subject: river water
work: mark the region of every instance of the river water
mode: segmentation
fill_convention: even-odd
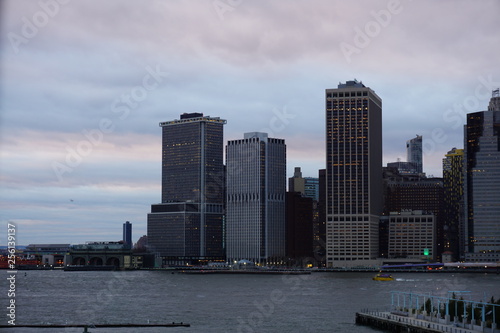
[[[46,271],[17,271],[15,284],[16,324],[70,324],[163,323],[180,322],[189,323],[192,327],[162,328],[91,328],[90,332],[150,333],[155,332],[367,332],[377,332],[373,329],[354,325],[355,313],[363,308],[387,310],[391,304],[391,291],[401,291],[444,296],[450,291],[468,291],[466,299],[478,300],[500,297],[500,275],[493,274],[409,273],[394,274],[395,281],[372,281],[373,273],[315,273],[308,275],[229,275],[213,274],[203,275],[183,274],[164,271],[86,272],[67,272],[59,270]],[[7,271],[0,271],[0,295],[2,314],[0,324],[7,325],[8,288]],[[46,329],[17,328],[3,330],[11,333],[34,332],[83,332],[82,328]]]

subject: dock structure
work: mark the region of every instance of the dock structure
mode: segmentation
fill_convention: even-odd
[[[443,332],[456,333],[477,333],[478,331],[471,330],[466,328],[443,324],[410,317],[400,316],[390,312],[364,311],[356,313],[356,324],[369,326],[394,332],[423,333],[439,333]],[[489,330],[485,330],[484,332],[498,332],[498,330],[493,331]]]
[[[397,332],[427,333],[438,332],[463,333],[500,333],[498,328],[500,309],[500,305],[493,302],[489,303],[480,301],[479,302],[455,298],[455,293],[471,293],[467,291],[453,291],[453,297],[445,297],[413,293],[409,292],[392,291],[390,311],[372,311],[366,310],[356,313],[356,323]]]
[[[137,328],[142,327],[190,327],[190,324],[181,322],[179,323],[171,322],[173,323],[153,324],[97,324],[93,325],[81,324],[28,324],[4,325],[0,325],[0,328],[31,328],[84,328],[83,333],[92,333],[88,329],[97,328],[129,328],[133,327]]]

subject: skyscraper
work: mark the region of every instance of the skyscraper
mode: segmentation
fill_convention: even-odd
[[[217,117],[209,117],[199,113],[183,113],[179,119],[160,123],[162,130],[162,204],[152,204],[151,212],[148,216],[148,240],[150,248],[163,258],[163,264],[182,264],[188,262],[196,262],[210,260],[222,260],[224,255],[223,246],[224,167],[223,162],[223,125],[227,122]]]
[[[245,259],[258,263],[272,263],[281,260],[285,253],[285,204],[286,182],[286,147],[283,139],[269,138],[266,133],[254,132],[244,134],[244,139],[229,141],[226,149],[227,179],[227,206],[226,221],[227,257],[229,261]]]
[[[301,168],[299,167],[295,167],[294,170],[294,175],[287,180],[289,180],[289,184],[288,188],[289,192],[300,192],[301,194],[305,194],[305,180],[302,176]]]
[[[500,95],[498,89],[494,91],[487,111],[478,112],[467,114],[467,123],[464,130],[465,177],[464,181],[465,209],[464,213],[466,221],[464,225],[466,237],[465,259],[472,261],[500,261],[500,129]]]
[[[132,224],[128,221],[126,221],[123,225],[123,240],[128,248],[130,248],[133,246],[132,241]]]
[[[286,257],[295,260],[294,265],[306,266],[308,264],[318,264],[313,258],[313,199],[302,195],[298,192],[286,192]]]
[[[444,241],[444,249],[452,252],[455,260],[463,259],[464,247],[465,242],[464,237],[464,216],[463,212],[464,202],[464,149],[452,148],[445,156],[443,160],[443,175],[444,205],[443,209]]]
[[[379,217],[382,211],[382,102],[375,92],[360,82],[354,80],[338,85],[338,89],[326,89],[326,150],[327,237],[327,266],[333,266],[338,264],[345,265],[347,261],[376,259],[378,255],[378,233]]]
[[[422,145],[422,136],[417,135],[415,138],[408,140],[406,144],[407,150],[407,162],[415,168],[415,173],[423,173]]]

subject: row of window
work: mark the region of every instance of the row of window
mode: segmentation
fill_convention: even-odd
[[[357,97],[368,96],[368,91],[353,91],[349,92],[327,92],[326,95],[327,98],[348,97]]]

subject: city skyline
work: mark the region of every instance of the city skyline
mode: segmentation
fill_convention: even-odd
[[[496,14],[500,8],[497,1],[474,2],[464,1],[459,7],[452,0],[438,3],[401,1],[394,6],[366,1],[349,3],[319,1],[313,5],[298,0],[284,7],[278,2],[258,4],[247,1],[234,2],[223,10],[213,0],[196,4],[151,2],[150,6],[138,6],[132,2],[83,3],[48,0],[40,2],[3,1],[2,6],[0,135],[1,223],[12,221],[18,225],[20,246],[32,243],[76,243],[120,240],[122,223],[129,221],[134,225],[133,242],[146,233],[146,215],[152,203],[161,201],[161,134],[157,122],[175,118],[182,112],[198,112],[227,119],[223,145],[247,132],[260,131],[287,141],[287,177],[293,176],[294,167],[301,167],[304,177],[318,177],[318,170],[325,167],[324,140],[324,91],[354,78],[367,83],[384,100],[383,129],[383,164],[405,158],[405,142],[417,133],[423,136],[424,170],[428,175],[441,176],[441,160],[452,147],[463,148],[464,114],[486,110],[492,91],[500,85],[500,72],[494,56],[500,49]],[[419,22],[423,17],[428,24],[424,26]]]

